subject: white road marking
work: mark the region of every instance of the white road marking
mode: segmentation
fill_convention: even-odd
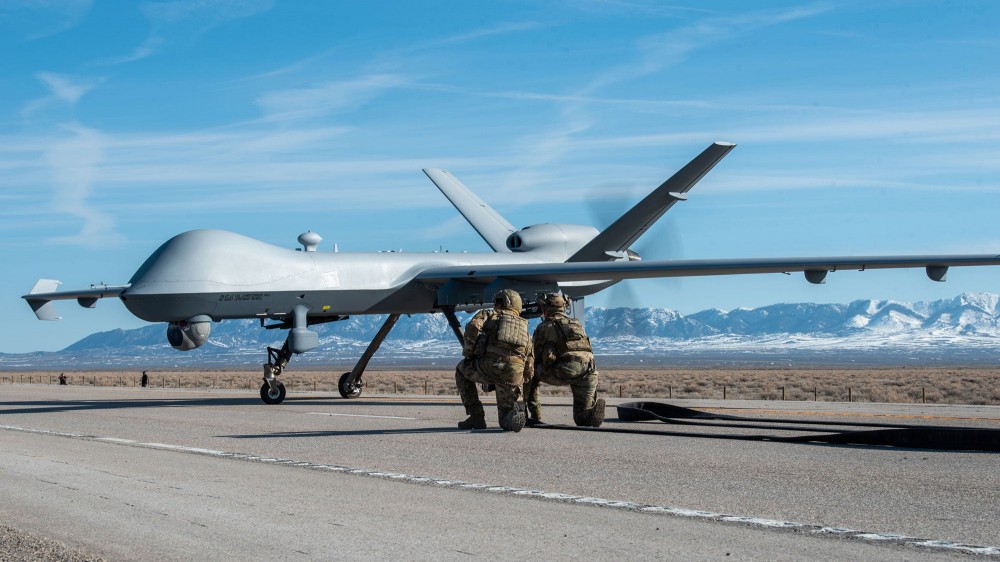
[[[335,416],[348,417],[372,418],[406,420],[415,420],[418,418],[395,416],[374,415],[354,414],[335,413],[315,412],[307,412],[307,414],[312,415]]]
[[[613,509],[715,521],[759,527],[784,529],[819,535],[831,535],[867,542],[892,543],[938,551],[956,551],[968,554],[1000,557],[1000,546],[982,546],[957,543],[945,540],[920,538],[890,533],[875,533],[856,530],[746,516],[742,516],[666,506],[647,505],[631,502],[511,487],[411,475],[403,473],[386,472],[253,455],[158,443],[146,443],[111,437],[102,437],[5,425],[0,425],[0,429],[28,433],[102,442],[134,447],[167,450],[253,462],[284,465],[314,470],[349,474],[450,488],[463,489],[550,501],[590,505]]]

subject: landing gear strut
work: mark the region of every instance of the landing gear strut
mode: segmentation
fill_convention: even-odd
[[[275,377],[279,376],[291,358],[292,354],[287,339],[280,349],[268,347],[268,363],[264,365],[264,382],[260,390],[261,399],[268,404],[279,404],[286,398],[286,391],[284,385]]]
[[[400,314],[390,314],[351,372],[343,373],[338,384],[338,390],[343,398],[356,398],[361,395],[363,389],[364,383],[361,377],[369,361],[401,316]]]

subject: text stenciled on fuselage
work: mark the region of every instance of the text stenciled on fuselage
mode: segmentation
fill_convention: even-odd
[[[259,293],[247,293],[225,294],[220,295],[218,301],[221,302],[259,301],[265,298],[270,297],[270,293],[257,292]]]

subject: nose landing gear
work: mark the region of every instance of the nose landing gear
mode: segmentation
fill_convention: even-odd
[[[268,347],[268,362],[264,366],[264,382],[260,390],[261,399],[267,404],[279,404],[286,398],[286,390],[284,386],[277,378],[281,373],[291,358],[292,354],[287,339],[281,349]]]

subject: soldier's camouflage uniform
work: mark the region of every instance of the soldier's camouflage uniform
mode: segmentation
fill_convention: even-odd
[[[484,417],[484,409],[478,393],[477,382],[495,385],[499,421],[503,429],[508,414],[519,409],[518,402],[521,398],[523,383],[532,379],[533,354],[528,332],[528,322],[520,316],[522,301],[517,293],[511,290],[504,290],[507,306],[500,306],[499,292],[494,308],[480,311],[467,323],[464,335],[463,352],[464,360],[456,367],[456,384],[467,413],[471,418]],[[521,426],[524,418],[521,412]]]
[[[546,318],[535,330],[533,338],[533,350],[535,359],[534,378],[525,387],[525,400],[530,418],[541,421],[541,412],[538,389],[540,382],[560,386],[570,386],[572,391],[574,423],[581,426],[592,425],[592,421],[599,425],[603,418],[603,400],[601,406],[600,420],[590,418],[594,411],[599,377],[595,367],[594,357],[589,339],[579,321],[565,314],[560,306],[557,310],[546,309]]]

